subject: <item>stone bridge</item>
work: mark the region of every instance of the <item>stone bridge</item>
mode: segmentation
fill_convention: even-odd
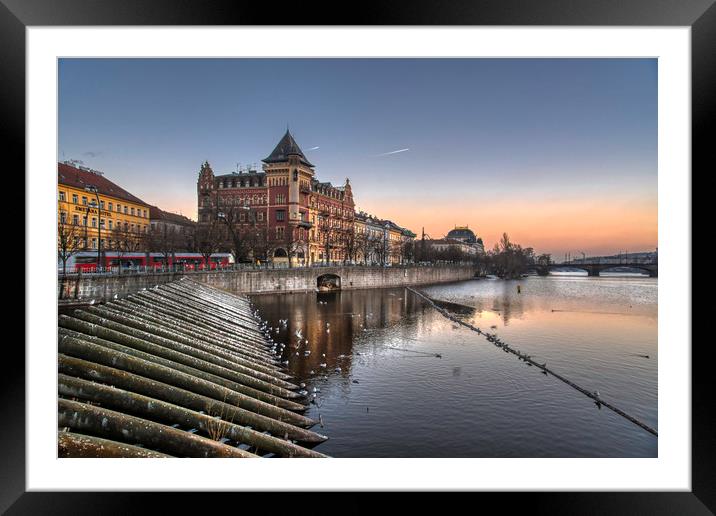
[[[587,272],[589,276],[598,277],[602,271],[618,268],[629,268],[638,269],[648,273],[649,277],[658,277],[658,263],[643,263],[639,262],[627,263],[610,263],[588,262],[570,262],[572,263],[552,264],[548,266],[533,266],[532,269],[545,276],[551,270],[558,268],[563,268],[567,267],[572,268],[581,269]]]

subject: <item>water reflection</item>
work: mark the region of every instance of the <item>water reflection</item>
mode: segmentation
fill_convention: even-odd
[[[587,397],[498,350],[476,334],[448,320],[421,299],[403,288],[324,293],[257,295],[252,300],[272,328],[275,341],[286,344],[282,355],[293,375],[312,393],[315,387],[318,395],[306,414],[322,421],[330,440],[320,446],[322,452],[339,457],[580,457],[584,456],[653,457],[657,452],[657,439],[607,410],[597,410]],[[423,287],[430,297],[443,300],[449,309],[477,326],[498,334],[500,338],[589,389],[600,391],[604,397],[657,429],[657,280],[648,278],[547,278],[526,278],[518,282],[481,280]]]

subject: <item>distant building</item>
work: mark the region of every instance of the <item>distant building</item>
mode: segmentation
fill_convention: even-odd
[[[152,230],[162,226],[170,227],[176,231],[182,231],[193,230],[196,225],[196,222],[182,215],[162,210],[156,206],[150,206],[150,223]]]
[[[154,251],[161,251],[165,250],[156,247],[170,248],[175,252],[194,252],[194,234],[196,226],[196,222],[182,215],[162,210],[155,206],[150,206],[150,247],[155,247]]]
[[[379,218],[361,211],[355,214],[354,220],[356,247],[356,263],[364,263],[370,265],[395,265],[404,263],[408,261],[405,255],[406,244],[413,241],[416,235],[408,229],[402,227],[392,221]]]
[[[484,245],[481,238],[476,237],[475,233],[466,226],[456,226],[453,230],[449,231],[445,238],[447,240],[451,240],[458,241],[471,246],[474,248],[476,254],[484,254]]]
[[[478,247],[473,243],[468,243],[461,240],[450,238],[445,238],[441,239],[431,239],[433,240],[426,239],[425,242],[426,247],[437,253],[444,254],[450,251],[457,251],[464,256],[471,257],[478,255]]]

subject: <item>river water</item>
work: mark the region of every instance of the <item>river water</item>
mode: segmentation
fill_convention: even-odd
[[[333,457],[657,457],[658,438],[563,383],[490,344],[484,337],[445,318],[425,301],[403,288],[347,291],[329,294],[308,293],[253,296],[252,300],[270,326],[279,328],[273,339],[286,344],[283,357],[297,382],[304,382],[309,393],[316,387],[316,399],[305,414],[323,422],[315,429],[331,438],[316,449]],[[509,281],[482,279],[419,288],[431,298],[453,303],[444,306],[469,322],[491,333],[589,391],[599,391],[600,397],[657,430],[657,279],[642,277],[587,277],[563,275]]]

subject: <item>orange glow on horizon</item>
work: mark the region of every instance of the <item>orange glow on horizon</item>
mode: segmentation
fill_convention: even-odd
[[[573,258],[579,250],[592,255],[617,253],[621,250],[638,251],[653,250],[658,244],[658,221],[656,200],[628,198],[630,197],[588,198],[556,201],[551,199],[536,200],[499,199],[483,201],[394,199],[390,201],[359,199],[358,208],[382,218],[389,219],[415,232],[420,237],[422,226],[431,238],[440,238],[456,226],[468,225],[483,241],[489,251],[506,231],[511,240],[525,247],[533,247],[537,253],[547,252],[553,254],[555,259],[561,259],[563,253],[571,251]],[[197,209],[195,202],[185,203],[167,198],[153,202],[165,210],[182,214],[196,221]]]

